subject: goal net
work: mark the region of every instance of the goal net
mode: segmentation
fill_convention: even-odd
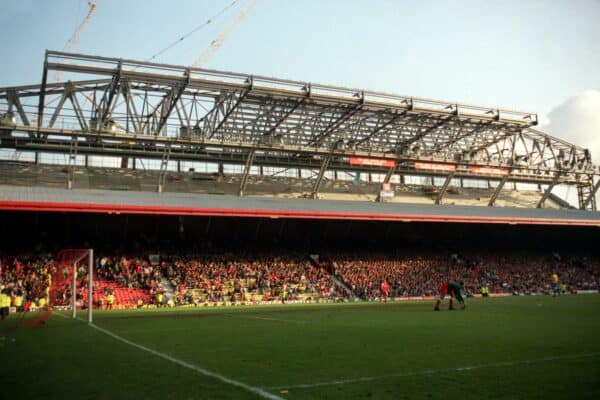
[[[73,318],[77,318],[77,305],[83,306],[87,299],[88,318],[88,322],[92,324],[93,312],[93,249],[65,249],[58,253],[56,259],[58,269],[53,279],[53,284],[54,292],[51,297],[51,301],[56,304],[57,299],[61,297],[69,302]],[[60,291],[60,297],[57,291]]]

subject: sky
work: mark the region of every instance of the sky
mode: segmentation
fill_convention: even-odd
[[[600,158],[600,0],[543,1],[523,0],[486,1],[316,0],[263,0],[205,66],[214,69],[285,78],[464,103],[538,113],[542,130],[590,149],[596,164]],[[226,7],[233,0],[99,0],[97,8],[76,49],[78,53],[146,60]],[[88,10],[86,0],[3,0],[0,21],[4,34],[0,46],[0,87],[40,83],[45,49],[62,50]],[[249,0],[240,0],[233,7],[159,57],[154,61],[183,65],[191,65],[209,44],[233,19]]]

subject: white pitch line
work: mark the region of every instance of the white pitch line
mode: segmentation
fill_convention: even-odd
[[[197,372],[205,376],[211,377],[233,386],[239,387],[256,394],[266,399],[275,400],[284,400],[283,398],[268,392],[258,387],[252,386],[235,380],[184,361],[126,339],[108,330],[93,324],[89,324],[90,327],[128,345],[139,349],[176,364]],[[59,313],[53,313],[69,320],[70,318]]]
[[[334,380],[334,381],[311,383],[290,385],[286,386],[280,386],[266,387],[266,389],[274,390],[289,389],[306,389],[318,387],[350,384],[377,380],[389,378],[396,378],[435,374],[437,373],[465,371],[478,369],[511,366],[561,360],[595,357],[600,356],[600,352],[586,354],[549,357],[536,359],[512,361],[473,365],[453,368],[449,368],[430,370],[425,370],[403,373],[375,376],[371,376],[355,378]]]

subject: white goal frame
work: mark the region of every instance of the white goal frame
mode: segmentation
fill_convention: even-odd
[[[74,259],[68,260],[68,262],[72,268],[72,297],[71,301],[72,315],[73,320],[77,318],[77,298],[76,294],[77,270],[77,266],[80,261],[88,257],[88,324],[93,324],[93,267],[94,251],[91,249],[67,249],[63,251],[77,251],[82,252]]]

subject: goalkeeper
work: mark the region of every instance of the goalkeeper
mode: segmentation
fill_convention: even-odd
[[[461,306],[461,309],[465,310],[465,305],[464,300],[461,294],[460,290],[463,285],[462,282],[449,281],[443,284],[439,288],[439,293],[436,297],[436,302],[434,308],[435,311],[440,311],[440,306],[441,302],[445,297],[446,295],[450,295],[449,305],[448,309],[453,311],[453,299],[456,298]]]

